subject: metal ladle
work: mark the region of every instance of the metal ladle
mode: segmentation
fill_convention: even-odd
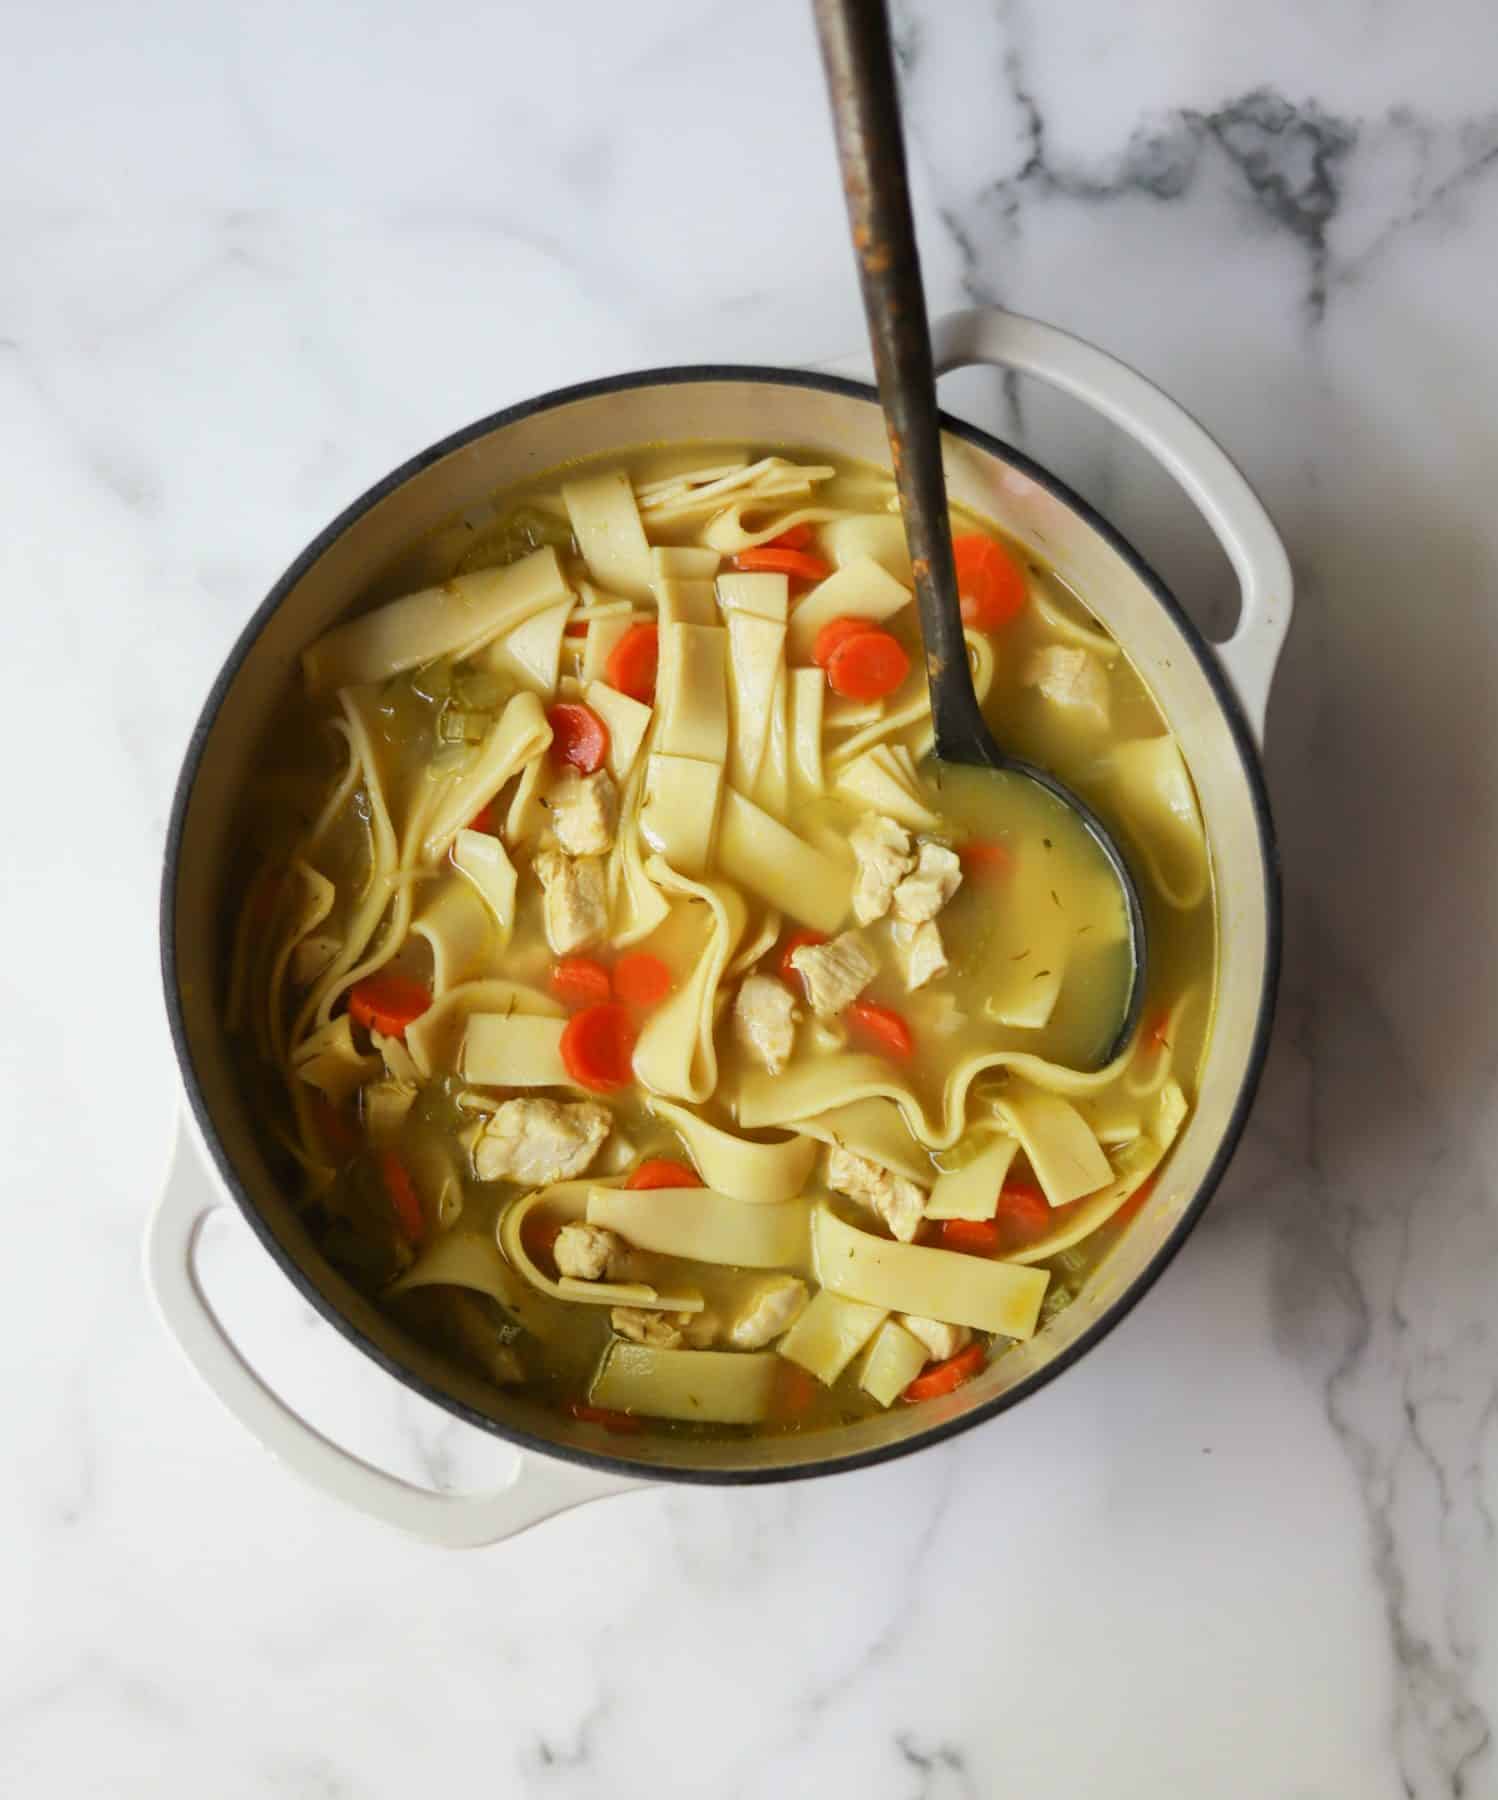
[[[1136,1029],[1146,987],[1147,949],[1144,915],[1137,883],[1117,842],[1085,802],[1048,771],[1005,753],[995,742],[976,698],[965,644],[947,508],[933,362],[909,192],[887,12],[884,0],[814,0],[853,242],[908,547],[924,644],[937,760],[1013,774],[1032,781],[1073,811],[1104,855],[1122,888],[1132,954],[1132,981],[1123,1020],[1104,1061],[1119,1055]]]

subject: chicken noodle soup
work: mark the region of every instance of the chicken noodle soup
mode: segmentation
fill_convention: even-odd
[[[1052,574],[976,518],[953,517],[968,650],[979,696],[1000,740],[1081,792],[1128,846],[1140,876],[1152,947],[1150,989],[1136,1041],[1105,1067],[1132,981],[1124,901],[1101,853],[1071,812],[1025,779],[936,765],[904,536],[886,473],[789,451],[702,447],[577,465],[511,493],[419,548],[451,572],[439,585],[389,586],[307,648],[247,795],[227,990],[228,1021],[308,1226],[327,1258],[416,1334],[500,1384],[517,1384],[602,1431],[800,1430],[946,1395],[1070,1303],[1146,1193],[1188,1114],[1210,1017],[1215,937],[1210,869],[1191,779],[1147,691],[1119,648]]]

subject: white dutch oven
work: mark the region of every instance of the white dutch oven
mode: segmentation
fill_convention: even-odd
[[[1063,484],[988,435],[946,418],[946,473],[952,497],[999,522],[1058,569],[1123,645],[1156,697],[1187,757],[1201,801],[1221,904],[1218,1010],[1197,1106],[1148,1207],[1078,1303],[952,1396],[827,1433],[708,1444],[643,1436],[602,1454],[585,1428],[469,1376],[409,1339],[325,1265],[268,1168],[255,1122],[236,1081],[219,1010],[231,800],[245,776],[274,696],[295,676],[297,653],[394,565],[420,576],[411,549],[497,490],[579,455],[672,440],[723,439],[803,447],[886,463],[884,420],[869,386],[824,374],[737,367],[681,368],[624,376],[550,394],[489,418],[426,451],[359,500],[301,555],[251,619],[208,697],[183,764],[166,846],[161,927],[166,999],[187,1100],[186,1130],[145,1244],[148,1280],[162,1318],[204,1381],[264,1445],[325,1491],[428,1540],[455,1546],[498,1541],[569,1507],[650,1481],[763,1482],[845,1470],[932,1444],[1006,1409],[1097,1344],[1161,1272],[1208,1201],[1240,1135],[1265,1053],[1278,965],[1279,901],[1275,843],[1255,747],[1293,600],[1287,556],[1260,502],[1222,450],[1166,395],[1105,353],[1054,328],[994,310],[948,317],[933,333],[939,370],[984,363],[1035,375],[1087,403],[1153,453],[1200,509],[1230,558],[1242,588],[1241,620],[1232,641],[1210,648],[1136,554]],[[234,1203],[309,1303],[398,1381],[523,1450],[516,1476],[503,1491],[461,1498],[421,1490],[365,1464],[312,1430],[245,1363],[203,1296],[195,1271],[196,1234],[209,1210]]]

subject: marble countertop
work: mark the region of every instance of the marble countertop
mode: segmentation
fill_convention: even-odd
[[[862,332],[807,14],[800,0],[501,6],[61,4],[13,12],[0,73],[0,402],[3,731],[9,842],[1,890],[7,1299],[0,1321],[8,1459],[0,1485],[0,1792],[20,1796],[400,1797],[468,1788],[508,1795],[1233,1796],[1441,1800],[1497,1793],[1498,1225],[1498,977],[1490,954],[1498,796],[1494,296],[1498,273],[1498,46],[1487,1],[1043,8],[1030,0],[931,0],[898,8],[915,174],[933,307],[997,300],[1081,331],[1143,368],[1219,434],[1269,502],[1296,559],[1300,608],[1270,717],[1268,761],[1284,848],[1290,940],[1276,1041],[1258,1110],[1223,1192],[1167,1276],[1099,1353],[1019,1411],[931,1453],[840,1480],[752,1491],[655,1490],[583,1509],[508,1547],[466,1555],[423,1549],[318,1497],[269,1460],[193,1379],[148,1312],[137,1258],[178,1106],[160,1007],[154,917],[161,835],[188,724],[243,618],[293,553],[346,502],[417,446],[543,387],[636,366],[703,359],[808,362],[855,348]],[[395,1390],[304,1309],[237,1220],[219,1213],[205,1237],[205,1282],[270,1376],[340,1438],[406,1475],[459,1489],[497,1478],[507,1452]],[[1069,405],[969,375],[949,398],[1066,475],[1141,545],[1206,622],[1232,606],[1226,565],[1170,486]]]

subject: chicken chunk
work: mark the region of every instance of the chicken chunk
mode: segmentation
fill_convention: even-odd
[[[795,1277],[781,1276],[763,1284],[757,1289],[743,1312],[735,1319],[728,1332],[728,1343],[735,1348],[745,1350],[760,1349],[779,1337],[792,1326],[808,1304],[808,1292],[804,1283]]]
[[[612,1127],[610,1110],[595,1101],[561,1103],[543,1098],[516,1098],[503,1101],[476,1137],[473,1153],[475,1173],[480,1181],[507,1179],[526,1186],[541,1186],[580,1175],[588,1169]]]
[[[918,925],[934,918],[956,892],[962,881],[960,860],[951,849],[927,841],[921,845],[915,870],[899,883],[893,896],[893,910],[898,920]]]
[[[563,1226],[554,1242],[553,1255],[559,1275],[583,1281],[596,1281],[612,1274],[627,1246],[612,1230],[574,1220]]]
[[[624,1306],[611,1308],[611,1325],[616,1334],[634,1342],[658,1348],[707,1348],[718,1334],[717,1316],[706,1310],[699,1313],[692,1313]]]
[[[796,1023],[801,1015],[792,995],[783,983],[767,975],[752,972],[741,984],[734,1004],[733,1029],[736,1041],[772,1075],[780,1073],[792,1053]]]
[[[944,1361],[955,1355],[972,1341],[972,1333],[967,1326],[950,1324],[928,1317],[898,1314],[896,1321],[925,1347],[933,1360]]]
[[[859,925],[866,925],[884,916],[889,910],[897,885],[915,866],[908,834],[898,823],[882,815],[870,814],[862,816],[847,840],[857,859],[858,869],[852,900],[854,915]]]
[[[794,950],[790,959],[792,967],[803,977],[812,1011],[821,1016],[836,1015],[857,999],[877,973],[877,961],[859,932],[849,930],[825,944],[805,944]]]
[[[534,867],[545,891],[544,914],[547,939],[556,954],[566,954],[594,944],[606,934],[608,923],[604,865],[597,857],[575,857],[549,851],[537,854]]]
[[[902,1242],[913,1242],[923,1217],[928,1192],[910,1179],[900,1176],[865,1157],[835,1145],[829,1149],[825,1175],[828,1186],[870,1207],[884,1222],[895,1237]]]
[[[1107,671],[1097,656],[1085,649],[1060,645],[1047,645],[1033,651],[1024,669],[1022,678],[1025,685],[1037,688],[1046,698],[1083,716],[1105,728],[1110,719],[1110,695]]]
[[[893,924],[892,939],[908,991],[914,992],[947,970],[949,966],[939,928],[933,919],[915,925],[897,919]]]
[[[603,769],[583,778],[575,768],[568,768],[552,786],[548,797],[552,828],[562,849],[572,856],[602,855],[612,847],[619,812],[619,794],[613,779]]]

